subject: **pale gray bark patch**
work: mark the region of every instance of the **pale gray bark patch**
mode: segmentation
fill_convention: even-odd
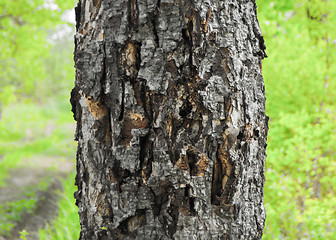
[[[264,166],[266,156],[267,118],[265,114],[265,93],[260,61],[266,56],[264,43],[256,15],[255,1],[147,0],[81,0],[76,9],[77,28],[75,53],[76,85],[71,95],[74,116],[77,121],[76,138],[78,142],[76,183],[79,189],[75,194],[79,211],[81,226],[80,239],[261,239],[265,220],[265,212],[263,204]]]

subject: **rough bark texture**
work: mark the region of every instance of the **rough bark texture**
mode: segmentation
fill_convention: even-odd
[[[79,188],[75,195],[79,209],[81,228],[80,239],[94,240],[99,239],[261,239],[265,220],[263,196],[265,152],[268,127],[265,112],[264,84],[261,72],[261,61],[265,56],[263,39],[257,19],[255,2],[251,0],[92,0],[80,0],[76,10],[77,26],[75,55],[76,83],[71,95],[74,116],[77,121],[76,139],[78,143],[76,184]]]

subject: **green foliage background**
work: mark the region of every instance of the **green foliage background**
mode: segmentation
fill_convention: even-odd
[[[265,202],[267,217],[264,239],[336,239],[336,177],[335,173],[336,165],[335,157],[336,149],[336,109],[335,105],[336,85],[336,70],[334,66],[336,61],[336,1],[320,0],[293,0],[281,1],[257,0],[258,16],[265,40],[269,57],[263,61],[263,74],[266,86],[266,112],[270,116],[266,169]]]
[[[6,105],[14,101],[19,97],[27,96],[28,98],[41,99],[53,92],[57,89],[57,92],[61,92],[71,87],[72,81],[69,81],[71,74],[73,75],[72,60],[72,47],[71,42],[68,41],[58,46],[61,42],[55,43],[48,36],[55,30],[56,26],[69,23],[61,20],[62,14],[67,10],[73,8],[75,0],[57,0],[53,1],[37,0],[0,0],[0,47],[1,51],[0,58],[0,97],[3,103]],[[60,72],[55,72],[55,70],[62,70],[62,78],[60,78]],[[56,58],[61,58],[65,61],[60,61]],[[51,51],[56,48],[58,51]],[[67,36],[69,39],[73,36]],[[68,82],[67,86],[63,85]]]
[[[37,168],[34,159],[42,159],[38,161],[57,161],[57,167],[70,161],[74,164],[75,150],[76,145],[73,141],[73,119],[69,102],[70,91],[74,82],[73,53],[73,38],[74,26],[63,19],[66,12],[74,7],[76,0],[0,0],[0,117],[0,160],[0,187],[10,188],[7,183],[12,170],[26,168],[26,171],[30,171],[32,167]],[[43,180],[37,185],[31,186],[27,189],[12,189],[17,191],[16,201],[10,202],[0,202],[0,238],[11,235],[11,231],[22,219],[27,214],[34,214],[38,204],[43,199],[39,198],[41,192],[48,191],[52,183],[49,178],[53,173],[58,176],[59,170],[53,166],[45,170],[49,180]],[[78,239],[79,223],[77,208],[74,203],[73,194],[75,190],[73,173],[68,180],[63,181],[63,193],[60,193],[59,212],[58,217],[43,229],[39,230],[40,239]],[[22,239],[26,239],[25,236],[31,234],[28,229],[22,231]]]
[[[259,22],[266,42],[268,58],[263,61],[263,72],[266,88],[266,111],[270,118],[266,168],[265,201],[267,215],[264,239],[336,239],[336,174],[335,148],[336,144],[336,67],[336,0],[289,0],[283,1],[257,0]],[[0,123],[0,184],[5,185],[5,178],[9,169],[18,167],[22,158],[38,155],[48,157],[59,155],[65,158],[73,158],[75,147],[72,142],[72,135],[64,130],[67,123],[71,123],[72,119],[68,98],[74,81],[72,33],[66,33],[61,37],[53,39],[52,35],[71,24],[60,20],[63,13],[74,6],[74,0],[15,0],[0,0],[0,95],[3,117]],[[68,181],[64,181],[64,191],[60,205],[59,217],[44,229],[40,230],[41,239],[76,239],[79,229],[77,211],[73,201],[73,174]],[[53,134],[45,136],[42,129],[51,121],[56,124]],[[26,136],[34,128],[34,137]],[[0,204],[0,210],[9,208]],[[11,226],[15,223],[6,224],[2,226]]]

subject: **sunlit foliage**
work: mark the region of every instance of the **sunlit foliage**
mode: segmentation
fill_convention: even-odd
[[[5,104],[14,101],[19,94],[21,96],[26,95],[38,97],[45,89],[44,85],[47,85],[53,76],[47,71],[54,67],[45,63],[53,57],[51,51],[52,47],[50,39],[48,36],[58,25],[67,23],[61,20],[62,14],[67,10],[73,8],[75,0],[14,0],[0,0],[0,47],[1,51],[0,58],[0,97]]]
[[[270,118],[266,170],[265,200],[267,215],[264,239],[336,239],[336,177],[335,173],[336,165],[336,108],[334,104],[336,99],[336,70],[333,66],[336,61],[336,1],[322,0],[296,0],[280,1],[258,0],[258,16],[266,43],[269,58],[263,61],[263,71],[266,87],[267,107],[266,111]]]

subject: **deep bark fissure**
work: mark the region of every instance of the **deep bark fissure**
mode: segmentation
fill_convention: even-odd
[[[127,218],[120,223],[118,227],[123,235],[127,235],[128,233],[132,233],[139,227],[143,224],[145,224],[145,219],[146,209],[138,209],[136,212],[136,214]],[[133,237],[136,237],[135,233],[134,235],[133,233]]]
[[[153,13],[151,17],[151,21],[153,29],[154,39],[155,42],[157,47],[159,46],[160,42],[156,27],[158,23],[158,10],[154,10],[156,11]]]
[[[141,176],[142,180],[142,184],[146,184],[146,183],[152,172],[152,161],[153,155],[152,151],[153,145],[151,138],[150,139],[151,133],[149,132],[148,134],[143,137],[140,138],[140,154],[139,152],[140,169],[141,173],[139,175]]]
[[[128,14],[129,28],[130,26],[132,32],[132,30],[137,31],[138,29],[138,21],[139,13],[137,0],[128,0]]]
[[[81,19],[81,3],[80,0],[77,4],[77,6],[75,7],[75,11],[76,27],[76,31],[78,31],[80,27]],[[74,38],[75,44],[75,46],[77,46],[76,41],[78,39]]]
[[[126,83],[122,82],[122,94],[121,101],[121,105],[120,110],[121,108],[120,114],[118,118],[118,121],[121,121],[119,122],[123,121],[124,117],[125,105],[124,103],[125,99],[124,101],[125,97],[125,84]]]

